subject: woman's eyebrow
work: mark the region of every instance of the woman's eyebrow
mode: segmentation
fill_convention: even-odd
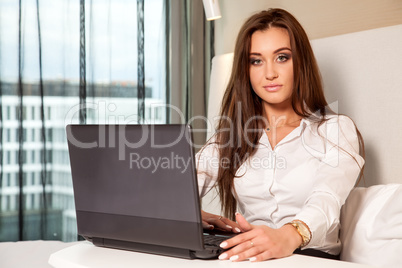
[[[277,49],[272,53],[275,54],[284,50],[289,50],[291,53],[292,51],[290,48],[286,47],[282,47]],[[258,52],[250,52],[250,56],[261,56],[262,54]]]
[[[274,51],[274,54],[284,50],[289,50],[291,53],[292,50],[290,48],[286,47],[282,47],[277,49]]]

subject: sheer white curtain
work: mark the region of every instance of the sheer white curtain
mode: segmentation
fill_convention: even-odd
[[[0,4],[0,150],[0,241],[43,239],[71,241],[77,239],[73,193],[64,126],[69,123],[79,123],[80,101],[85,107],[86,123],[138,123],[141,119],[138,115],[138,56],[144,57],[144,113],[142,122],[155,123],[164,123],[169,121],[164,105],[169,101],[168,77],[166,71],[169,56],[166,47],[170,30],[166,14],[170,5],[168,0],[88,0],[84,1],[60,0],[2,0]],[[138,1],[143,3],[144,47],[143,51],[138,50]],[[85,96],[80,95],[80,77],[82,83],[83,65],[85,81]],[[85,36],[84,54],[79,52]],[[85,30],[80,25],[80,21],[84,22]]]

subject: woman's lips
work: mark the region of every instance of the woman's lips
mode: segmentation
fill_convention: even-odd
[[[272,84],[264,86],[263,86],[266,91],[271,92],[275,92],[281,89],[282,85],[278,84]]]

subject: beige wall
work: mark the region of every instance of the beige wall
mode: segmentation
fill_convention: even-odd
[[[258,11],[274,7],[284,8],[293,14],[303,26],[311,39],[314,39],[387,26],[402,24],[402,0],[220,0],[220,6],[222,15],[221,19],[215,21],[215,51],[216,55],[232,52],[237,34],[242,24],[249,16]]]

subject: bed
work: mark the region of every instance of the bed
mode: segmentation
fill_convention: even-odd
[[[342,224],[341,237],[343,241],[342,260],[385,267],[399,267],[402,262],[400,251],[402,244],[402,175],[402,121],[402,25],[387,27],[313,40],[311,41],[322,75],[327,100],[332,110],[348,115],[354,120],[363,136],[365,142],[366,162],[364,179],[351,193],[342,210],[341,220]],[[233,57],[233,53],[215,56],[212,61],[208,107],[209,137],[214,133],[214,125],[219,114],[220,103],[230,75]],[[220,204],[215,197],[216,193],[212,190],[203,201],[203,209],[220,215]]]

